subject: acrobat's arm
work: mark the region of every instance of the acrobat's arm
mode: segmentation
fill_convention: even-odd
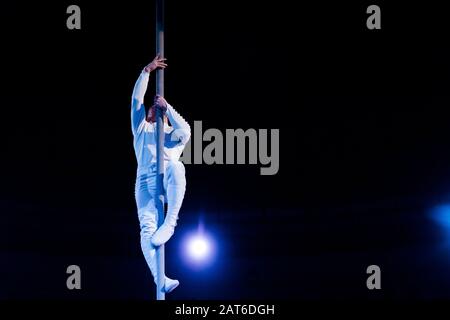
[[[191,130],[190,126],[186,120],[168,103],[167,104],[167,109],[166,114],[174,130],[171,137],[181,141],[181,143],[185,144],[189,141],[191,134]]]
[[[185,144],[189,141],[191,134],[191,129],[189,124],[162,96],[156,96],[153,104],[157,107],[162,108],[169,120],[173,128],[172,137],[172,141],[179,141],[183,144]]]
[[[157,55],[152,62],[147,65],[142,71],[136,83],[132,95],[131,112],[131,116],[132,130],[134,135],[137,131],[137,129],[141,123],[145,118],[144,98],[148,85],[150,72],[159,68],[165,68],[167,65],[164,58],[160,58],[160,55]]]

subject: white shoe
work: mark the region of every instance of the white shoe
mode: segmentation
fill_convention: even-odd
[[[167,293],[169,293],[173,291],[179,285],[179,281],[175,279],[171,279],[166,276],[164,288],[164,292]]]
[[[170,223],[164,222],[161,226],[153,235],[151,239],[151,242],[153,246],[159,246],[164,244],[171,238],[174,233],[174,230],[175,226],[168,224]]]

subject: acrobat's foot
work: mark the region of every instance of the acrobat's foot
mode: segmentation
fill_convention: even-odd
[[[171,225],[167,224],[169,223],[164,222],[160,227],[153,235],[151,239],[151,242],[153,246],[160,246],[164,244],[171,238],[174,233],[174,230],[175,226]]]
[[[166,276],[164,288],[164,292],[166,293],[170,293],[171,292],[176,288],[179,286],[179,281],[175,279],[171,279]]]

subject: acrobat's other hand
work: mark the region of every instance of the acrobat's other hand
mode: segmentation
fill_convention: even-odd
[[[167,110],[167,102],[162,96],[158,95],[156,95],[154,99],[154,106],[159,109],[163,111],[164,114]]]
[[[149,73],[159,68],[163,69],[167,67],[168,65],[164,62],[168,59],[164,58],[161,58],[160,54],[158,54],[153,60],[152,62],[147,65],[144,69],[144,71]]]

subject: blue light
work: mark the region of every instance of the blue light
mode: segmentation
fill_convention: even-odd
[[[210,245],[206,238],[201,235],[197,235],[189,239],[188,243],[188,247],[189,255],[194,259],[200,261],[206,259],[210,251]]]
[[[450,204],[444,204],[446,205],[441,205],[434,207],[431,213],[431,217],[434,222],[438,224],[442,227],[449,230],[446,231],[450,231]]]
[[[203,224],[199,223],[197,230],[190,232],[186,233],[182,240],[181,245],[181,253],[184,260],[191,268],[198,269],[203,269],[209,266],[211,266],[215,259],[216,253],[216,243],[213,237],[207,232],[206,232]]]
[[[441,238],[440,244],[440,248],[446,250],[450,249],[450,204],[441,204],[441,205],[434,206],[430,212],[430,218],[439,228],[437,231],[437,235]]]

